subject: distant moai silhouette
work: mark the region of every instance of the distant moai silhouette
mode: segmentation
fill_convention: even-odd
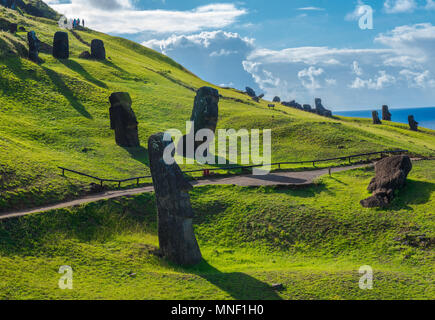
[[[383,105],[382,110],[382,120],[389,121],[391,121],[392,117],[392,115],[389,111],[389,107],[387,105]]]
[[[418,127],[419,123],[415,121],[414,117],[413,115],[409,115],[408,118],[409,125],[411,130],[414,131],[418,131]]]
[[[381,119],[380,121],[378,111],[372,111],[372,114],[373,124],[377,125],[382,124]]]

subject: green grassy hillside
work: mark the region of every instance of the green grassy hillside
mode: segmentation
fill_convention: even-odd
[[[42,63],[38,65],[26,59],[26,32],[18,32],[16,36],[0,31],[0,166],[2,191],[0,210],[33,205],[74,197],[83,192],[83,185],[90,181],[64,179],[59,176],[58,165],[106,178],[124,178],[149,174],[146,145],[151,134],[173,128],[185,131],[185,121],[189,120],[195,94],[193,90],[205,85],[209,85],[166,56],[127,40],[88,30],[69,32],[71,56],[70,60],[56,60],[50,54],[53,35],[59,29],[56,21],[18,13],[1,7],[1,17],[25,27],[27,31],[34,30],[43,44]],[[405,125],[390,123],[375,127],[365,120],[345,118],[330,119],[281,106],[274,111],[268,110],[266,100],[256,104],[246,95],[235,90],[218,88],[221,94],[219,128],[248,128],[272,128],[273,161],[297,161],[398,148],[408,149],[413,153],[426,156],[435,154],[435,132],[424,129],[420,132],[410,132]],[[133,108],[139,121],[139,130],[142,148],[128,150],[117,146],[109,124],[108,97],[113,91],[128,91],[133,99]],[[78,55],[89,48],[87,44],[94,38],[102,39],[105,43],[108,60],[103,62],[79,59]]]
[[[66,210],[60,210],[0,222],[0,299],[435,299],[433,282],[435,226],[433,211],[435,204],[435,182],[434,161],[416,162],[407,185],[398,195],[389,209],[363,209],[358,201],[367,196],[366,187],[374,173],[372,169],[359,169],[321,178],[316,186],[299,190],[221,186],[198,187],[192,193],[192,204],[197,216],[194,221],[196,233],[205,261],[195,268],[180,268],[170,264],[155,254],[158,246],[155,201],[153,194],[95,203]],[[373,290],[361,290],[358,285],[360,277],[359,267],[370,264],[374,271]],[[73,290],[58,289],[59,267],[64,265],[73,267]],[[286,286],[282,292],[274,292],[270,286],[280,282]]]

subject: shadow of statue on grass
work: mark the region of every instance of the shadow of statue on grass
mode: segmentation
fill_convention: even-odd
[[[184,271],[188,273],[194,274],[206,280],[213,285],[229,294],[233,298],[237,300],[283,300],[278,294],[270,285],[244,273],[238,272],[224,273],[209,264],[207,261],[203,260],[198,266],[190,268],[185,268]]]
[[[144,147],[140,146],[141,147],[123,147],[130,155],[133,159],[143,164],[148,167],[150,166],[148,150]]]
[[[102,88],[107,89],[108,87],[105,83],[97,79],[93,76],[87,71],[81,65],[75,61],[70,59],[59,59],[58,61],[71,70],[77,73],[87,80],[87,81],[92,83],[97,86]]]
[[[61,94],[66,98],[73,108],[83,116],[89,119],[93,119],[92,115],[88,112],[84,106],[78,101],[71,89],[67,86],[58,73],[46,67],[42,67],[52,82],[58,89]]]

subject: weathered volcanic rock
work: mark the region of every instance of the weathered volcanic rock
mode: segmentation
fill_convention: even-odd
[[[68,33],[59,31],[55,33],[54,37],[53,46],[53,57],[57,59],[68,59],[69,57],[69,44]]]
[[[39,55],[40,45],[40,41],[37,37],[35,32],[33,31],[29,31],[31,32],[28,32],[27,36],[29,48],[29,59],[34,62],[37,63],[39,63]]]
[[[246,92],[249,96],[253,98],[254,97],[256,97],[256,93],[255,92],[252,88],[248,87],[246,87]]]
[[[186,181],[179,166],[175,162],[169,165],[164,161],[163,156],[165,150],[173,141],[163,141],[164,133],[159,133],[150,137],[148,143],[148,148],[151,173],[155,191],[158,214],[158,232],[160,249],[164,257],[175,264],[185,266],[190,266],[198,264],[203,259],[195,236],[192,221],[194,214],[191,206],[189,192],[193,187]]]
[[[392,115],[389,111],[389,107],[386,105],[385,104],[382,108],[382,120],[387,121],[391,121],[392,117]]]
[[[102,40],[94,39],[91,43],[91,53],[92,59],[101,60],[105,60],[106,58],[106,53],[104,43]]]
[[[317,114],[323,116],[328,117],[332,117],[332,112],[324,107],[320,98],[316,98],[315,101],[315,109]]]
[[[401,188],[405,185],[407,177],[412,169],[412,164],[410,158],[407,156],[393,156],[381,160],[375,164],[375,171],[376,175],[369,184],[368,191],[373,192],[373,196],[367,199],[361,201],[361,205],[368,208],[379,207],[385,207],[389,205],[393,199],[395,191]]]
[[[304,104],[303,106],[303,110],[308,112],[312,112],[313,111],[311,105],[307,104]]]
[[[16,23],[11,23],[9,28],[9,32],[13,34],[15,34],[17,32],[18,26]]]
[[[372,114],[373,124],[378,125],[378,124],[382,124],[381,120],[379,119],[379,115],[377,111],[372,111]]]
[[[82,52],[79,56],[79,58],[84,59],[91,59],[91,53],[89,51],[86,51]]]
[[[116,142],[119,146],[126,147],[139,147],[140,145],[138,134],[138,123],[134,112],[131,107],[132,101],[128,93],[124,92],[118,92],[112,94],[109,99],[111,104],[111,106],[109,110],[110,114],[111,129],[115,130],[115,138]]]
[[[303,109],[302,105],[298,103],[294,100],[293,100],[289,102],[283,101],[281,104],[285,106],[295,108],[300,110],[304,110]]]
[[[273,102],[278,103],[282,102],[281,101],[280,97],[276,96],[275,96],[273,100]]]
[[[418,131],[418,127],[419,123],[415,121],[413,114],[412,116],[411,114],[408,118],[409,125],[411,130],[414,131]]]

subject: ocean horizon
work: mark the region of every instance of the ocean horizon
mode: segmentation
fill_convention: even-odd
[[[408,124],[408,115],[414,115],[416,121],[419,122],[419,127],[422,127],[430,129],[435,130],[435,107],[424,107],[422,108],[407,108],[389,109],[392,116],[392,121],[395,122]],[[380,109],[360,110],[336,111],[332,114],[341,116],[361,118],[372,118],[372,111],[377,110],[379,113],[380,118],[382,118],[382,110],[380,107]]]

